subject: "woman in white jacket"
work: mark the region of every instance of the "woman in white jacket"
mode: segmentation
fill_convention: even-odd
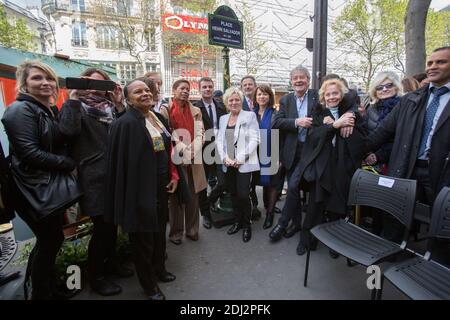
[[[224,95],[224,102],[227,108],[230,112],[220,118],[219,130],[216,142],[219,156],[223,164],[222,168],[225,173],[225,180],[227,188],[231,195],[233,209],[235,216],[235,222],[232,227],[228,230],[227,234],[234,234],[243,228],[243,241],[248,242],[251,238],[251,204],[249,196],[251,177],[252,172],[260,170],[257,149],[260,140],[259,127],[255,113],[242,110],[243,94],[238,88],[228,88]]]

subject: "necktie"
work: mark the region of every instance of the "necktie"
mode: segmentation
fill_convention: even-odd
[[[250,109],[252,112],[253,108],[253,104],[252,100],[248,99],[249,110]]]
[[[445,94],[450,91],[447,87],[443,87],[439,88],[434,87],[430,90],[432,90],[434,97],[426,111],[423,128],[422,136],[418,154],[420,158],[426,155],[425,153],[427,141],[430,134],[435,116],[438,109],[440,100],[440,96]]]
[[[213,129],[215,127],[214,124],[214,119],[212,110],[212,106],[210,104],[208,107],[208,112],[212,125]]]

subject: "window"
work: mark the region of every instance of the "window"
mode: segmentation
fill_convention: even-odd
[[[71,0],[71,6],[72,10],[76,11],[80,11],[82,12],[86,11],[85,2],[84,0]]]
[[[120,15],[126,16],[130,16],[131,12],[132,3],[131,0],[117,0],[117,14]]]
[[[97,37],[96,46],[98,48],[108,49],[112,49],[117,48],[117,35],[116,31],[113,27],[102,25],[97,25],[96,30]]]
[[[86,22],[84,21],[79,21],[73,20],[72,23],[72,46],[81,47],[87,47],[88,45],[87,37],[86,32]]]
[[[155,29],[152,28],[145,31],[147,44],[147,50],[154,51],[156,51],[156,42]]]
[[[119,64],[119,76],[121,80],[131,80],[136,78],[136,63],[128,62],[130,63],[125,62]]]
[[[145,64],[146,70],[146,72],[157,72],[157,64],[151,63],[147,63]]]

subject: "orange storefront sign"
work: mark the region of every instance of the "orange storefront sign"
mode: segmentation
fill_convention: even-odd
[[[170,13],[162,14],[162,23],[164,31],[174,31],[186,33],[204,34],[208,34],[208,18],[203,18],[174,14]]]

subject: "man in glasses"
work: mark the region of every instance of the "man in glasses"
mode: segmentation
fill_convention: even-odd
[[[418,180],[418,200],[430,206],[443,186],[450,186],[450,46],[435,49],[427,60],[426,69],[427,77],[430,83],[426,86],[401,98],[399,105],[395,107],[373,134],[369,135],[369,147],[371,151],[376,150],[390,138],[394,138],[393,146],[388,167],[388,175],[403,178],[414,179]],[[441,248],[448,253],[443,255],[441,262],[450,265],[450,256],[448,242]]]

